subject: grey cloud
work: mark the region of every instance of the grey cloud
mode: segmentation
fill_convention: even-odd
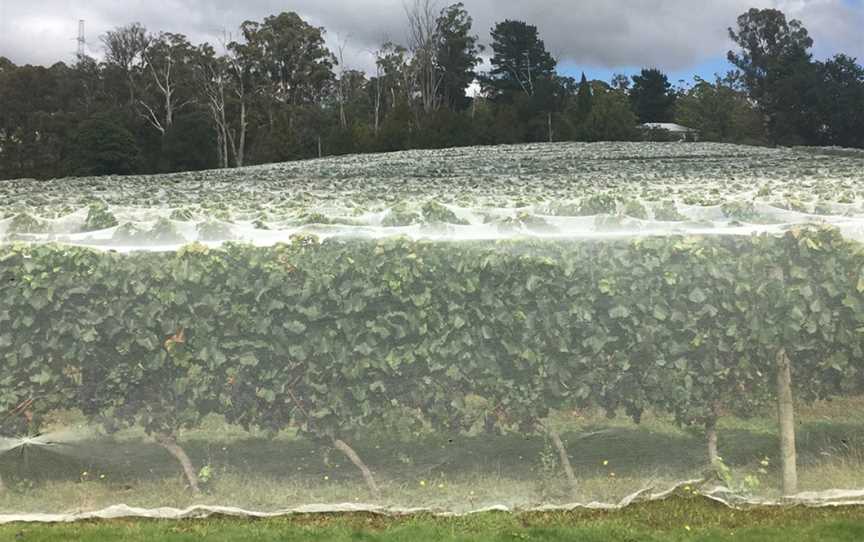
[[[783,8],[791,17],[801,18],[817,42],[817,53],[823,56],[840,51],[856,56],[864,56],[864,5],[853,0],[641,0],[465,0],[466,7],[475,19],[475,30],[485,41],[492,24],[505,18],[519,18],[537,25],[550,50],[564,63],[608,68],[649,65],[669,70],[683,70],[709,59],[724,55],[730,46],[725,29],[734,23],[736,16],[750,6]],[[18,62],[49,64],[58,60],[71,60],[78,18],[87,20],[89,51],[99,53],[98,35],[115,26],[138,20],[151,29],[186,33],[193,40],[217,43],[224,32],[235,30],[244,19],[258,20],[284,10],[295,10],[312,23],[328,29],[328,44],[346,43],[346,65],[367,70],[373,66],[369,52],[384,40],[405,41],[403,0],[256,0],[241,2],[234,0],[136,0],[119,2],[115,0],[0,0],[0,54]]]

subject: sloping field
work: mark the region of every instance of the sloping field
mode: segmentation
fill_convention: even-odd
[[[144,177],[66,179],[52,182],[14,181],[0,183],[0,233],[8,238],[35,241],[54,240],[88,245],[122,247],[156,246],[170,247],[193,241],[213,242],[237,240],[266,245],[285,240],[301,229],[324,237],[336,235],[383,236],[400,234],[428,238],[503,238],[516,234],[551,237],[565,237],[619,232],[661,233],[711,230],[777,230],[769,226],[812,221],[838,223],[854,229],[862,212],[862,157],[854,152],[847,155],[714,144],[603,143],[505,146],[353,156],[248,168]]]

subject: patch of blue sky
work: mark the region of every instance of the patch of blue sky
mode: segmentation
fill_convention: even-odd
[[[724,56],[708,59],[689,68],[668,71],[663,69],[667,74],[671,83],[677,86],[688,86],[693,84],[696,76],[706,80],[713,81],[716,74],[722,76],[734,68]],[[637,75],[644,67],[638,66],[627,66],[607,67],[586,65],[582,66],[566,62],[559,65],[559,73],[579,79],[584,71],[589,80],[600,80],[609,82],[615,74],[623,74],[629,76]]]

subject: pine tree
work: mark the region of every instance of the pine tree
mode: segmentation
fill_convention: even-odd
[[[555,75],[556,62],[547,50],[543,41],[539,36],[537,27],[521,21],[506,20],[497,24],[491,31],[493,56],[490,61],[492,69],[483,82],[486,91],[493,97],[502,97],[510,101],[517,95],[533,96],[537,90],[539,80],[551,79]]]
[[[593,108],[593,95],[590,84],[587,79],[587,78],[583,71],[581,78],[576,99],[575,121],[577,125],[582,125],[590,114]]]
[[[643,69],[640,74],[633,77],[633,87],[630,93],[630,97],[633,109],[641,123],[664,122],[671,122],[674,114],[674,108],[676,97],[668,78],[664,73],[656,69]]]

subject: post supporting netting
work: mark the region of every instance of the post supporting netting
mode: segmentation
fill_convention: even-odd
[[[710,465],[716,465],[720,458],[718,448],[718,444],[717,421],[716,417],[713,417],[706,422],[706,435],[708,460]]]
[[[791,361],[785,350],[781,349],[777,355],[777,395],[778,413],[783,491],[784,495],[792,495],[797,493],[798,480],[794,418],[794,406],[792,390]]]
[[[558,432],[554,430],[549,430],[549,436],[559,455],[559,459],[562,467],[567,477],[570,486],[575,489],[577,484],[575,474],[572,466],[565,446]]]
[[[177,442],[176,438],[173,435],[159,434],[154,437],[157,443],[169,452],[180,464],[182,468],[190,490],[194,493],[200,493],[200,488],[198,476],[188,455],[182,447]]]
[[[334,447],[340,451],[360,470],[367,485],[372,494],[377,496],[381,493],[372,472],[361,458],[352,447],[342,440],[338,439],[333,440]]]

